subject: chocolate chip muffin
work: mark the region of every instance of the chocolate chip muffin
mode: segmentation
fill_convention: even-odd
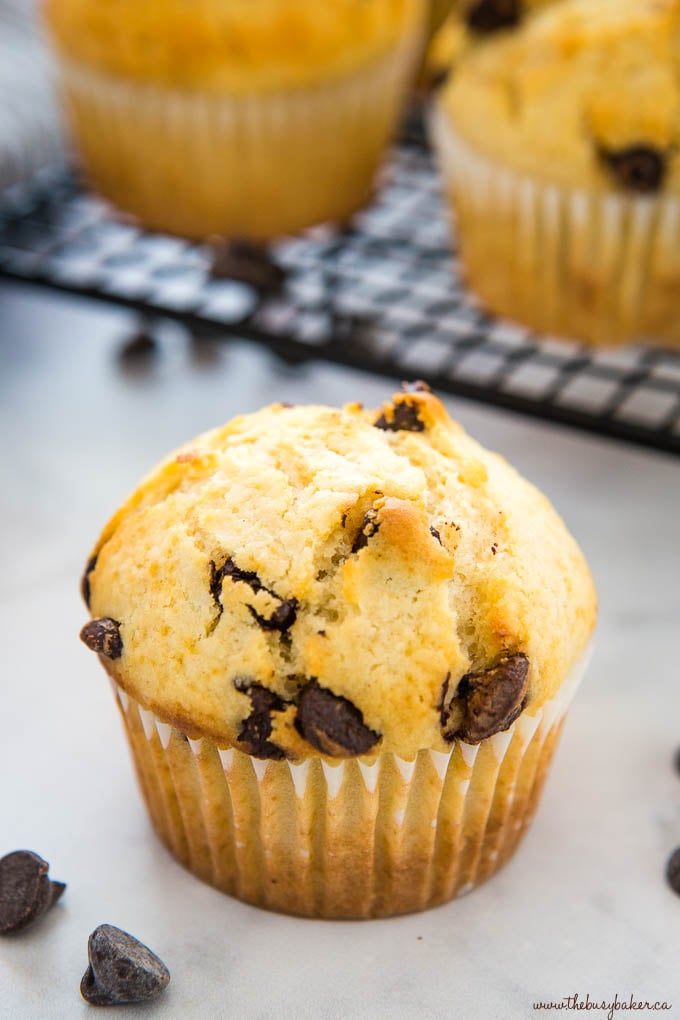
[[[470,283],[490,309],[538,329],[605,345],[640,339],[680,342],[677,297],[680,275],[677,228],[680,203],[680,49],[677,43],[680,20],[679,0],[632,0],[623,6],[618,0],[566,0],[528,18],[515,32],[503,33],[466,54],[440,97],[434,127],[448,192],[455,207],[463,262]]]
[[[397,124],[402,101],[421,51],[427,13],[424,0],[335,0],[331,4],[297,0],[61,0],[44,0],[45,18],[57,54],[59,76],[71,133],[89,180],[107,199],[151,228],[200,239],[210,235],[266,241],[326,221],[343,222],[370,198],[381,156]]]
[[[81,633],[113,680],[149,812],[160,837],[186,866],[213,885],[257,905],[308,916],[369,917],[416,910],[448,899],[491,875],[512,852],[530,820],[595,621],[595,597],[589,573],[578,548],[547,501],[503,461],[471,440],[422,383],[403,387],[381,410],[275,405],[197,438],[158,466],[107,525],[87,565],[82,590],[93,617]]]

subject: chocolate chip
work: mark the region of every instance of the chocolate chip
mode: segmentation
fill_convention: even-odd
[[[64,883],[53,881],[48,878],[49,864],[38,855],[30,851],[21,850],[11,853],[0,859],[0,934],[7,934],[19,931],[32,924],[55,904],[66,888]]]
[[[299,697],[298,710],[295,724],[298,731],[315,749],[330,756],[339,757],[347,757],[365,754],[381,739],[379,735],[364,724],[362,713],[347,699],[319,686],[316,681],[312,681],[303,688]]]
[[[627,190],[645,193],[658,191],[663,184],[667,169],[667,155],[654,148],[642,145],[636,145],[617,151],[600,150],[600,156],[616,183]]]
[[[440,545],[442,545],[441,535],[437,528],[430,526],[429,530],[432,536],[437,540]]]
[[[88,561],[81,579],[81,595],[88,609],[90,608],[91,599],[90,576],[96,567],[98,558],[98,554],[94,554]]]
[[[210,587],[211,593],[221,613],[223,609],[221,598],[223,581],[226,576],[235,582],[242,582],[248,585],[255,594],[263,590],[281,602],[269,617],[264,617],[252,606],[248,605],[248,609],[255,620],[264,630],[286,632],[295,622],[299,603],[296,598],[283,599],[274,590],[264,586],[255,572],[243,570],[236,565],[234,561],[230,556],[225,562],[223,566],[219,568],[211,560],[211,578]]]
[[[166,988],[170,980],[170,974],[164,963],[146,946],[134,937],[118,928],[108,924],[102,924],[90,935],[88,943],[89,966],[83,977],[80,987],[81,995],[89,1004],[101,1006],[131,1004],[147,1001],[156,997]]]
[[[80,636],[81,640],[93,651],[110,659],[117,659],[122,655],[123,645],[120,633],[120,624],[114,620],[109,618],[93,619],[81,629]]]
[[[282,633],[288,630],[295,622],[297,614],[298,603],[296,598],[282,600],[281,604],[276,608],[270,617],[265,617],[256,611],[253,606],[248,606],[249,611],[260,627],[267,631],[278,631]]]
[[[374,423],[374,427],[387,431],[403,431],[420,432],[425,430],[425,423],[419,418],[417,407],[405,400],[398,400],[393,404],[390,412],[381,414]]]
[[[440,700],[437,706],[440,714],[440,724],[443,729],[448,721],[448,714],[449,710],[446,703],[451,674],[448,672],[443,683]]]
[[[264,294],[280,291],[285,281],[286,275],[282,267],[273,261],[265,246],[244,240],[235,240],[230,242],[220,242],[212,245],[212,259],[210,272],[211,278],[219,280],[228,279],[248,284]]]
[[[285,752],[270,740],[273,729],[272,712],[285,710],[286,703],[275,693],[260,685],[249,683],[245,686],[243,680],[234,680],[235,686],[249,695],[252,706],[252,713],[243,721],[237,739],[247,745],[247,752],[255,757],[279,760],[285,757]]]
[[[473,31],[482,34],[493,33],[499,30],[516,26],[521,18],[521,0],[478,0],[468,8],[465,18],[467,26]]]
[[[667,863],[666,870],[666,874],[667,880],[672,890],[680,896],[680,848],[677,848],[671,855]]]
[[[475,744],[498,732],[506,730],[525,708],[527,695],[529,660],[522,652],[504,656],[493,666],[487,670],[466,674],[459,683],[456,698],[463,710],[463,722],[457,730],[443,734],[447,740],[460,739],[468,743]]]
[[[351,553],[356,553],[368,545],[368,540],[377,533],[380,527],[380,523],[378,520],[378,511],[371,509],[365,513],[361,528],[352,546]]]

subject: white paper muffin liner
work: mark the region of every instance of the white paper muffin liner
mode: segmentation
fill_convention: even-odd
[[[196,875],[227,893],[261,907],[311,917],[357,918],[376,917],[420,910],[469,891],[494,873],[510,857],[532,818],[566,713],[586,664],[584,658],[555,697],[533,712],[525,711],[509,729],[473,746],[457,740],[448,754],[424,749],[411,761],[392,753],[334,762],[317,757],[298,763],[256,759],[234,748],[221,748],[209,739],[191,740],[155,716],[114,684],[144,797],[157,833],[176,858]]]
[[[591,191],[546,183],[510,169],[481,154],[455,131],[445,113],[437,108],[431,120],[431,129],[443,174],[446,191],[456,213],[457,234],[464,271],[472,288],[492,311],[539,330],[604,346],[645,339],[675,344],[680,342],[677,296],[680,291],[680,196],[670,194],[638,195],[611,190]]]
[[[92,184],[115,205],[139,218],[145,226],[192,237],[215,235],[269,239],[327,221],[344,221],[369,199],[383,151],[395,128],[421,43],[421,30],[413,27],[391,52],[336,79],[278,91],[231,94],[181,90],[125,79],[62,60],[60,67],[61,86],[73,138]]]

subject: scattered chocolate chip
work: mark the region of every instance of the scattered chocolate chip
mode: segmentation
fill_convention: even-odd
[[[431,525],[429,529],[432,536],[437,540],[440,545],[442,545],[441,535],[437,528]]]
[[[213,280],[229,279],[248,284],[263,293],[279,292],[285,282],[286,274],[282,267],[273,261],[265,246],[244,240],[235,240],[230,242],[221,241],[213,244],[210,274]]]
[[[491,551],[494,556],[496,555],[498,548],[498,544],[494,542],[491,547]]]
[[[49,864],[38,855],[30,851],[21,850],[13,852],[0,859],[0,934],[7,934],[19,931],[32,924],[55,904],[66,888],[64,883],[53,881],[48,878]]]
[[[98,554],[94,554],[88,561],[81,579],[81,595],[88,609],[90,608],[91,599],[90,576],[96,567],[98,558]]]
[[[120,633],[120,624],[114,620],[109,618],[93,619],[81,629],[80,636],[81,640],[86,644],[89,649],[111,659],[117,659],[122,655],[123,645]]]
[[[636,145],[617,151],[600,150],[600,156],[610,173],[619,185],[627,190],[645,193],[658,191],[663,184],[667,169],[667,155],[654,148],[642,145]]]
[[[265,630],[284,632],[291,628],[295,622],[297,614],[298,603],[296,598],[282,600],[280,605],[276,608],[270,617],[265,617],[256,611],[253,606],[248,606],[249,611],[260,627]]]
[[[299,697],[297,717],[295,723],[298,732],[317,750],[330,756],[339,757],[347,757],[365,754],[381,739],[380,735],[365,725],[362,714],[348,699],[334,694],[329,690],[320,687],[316,681],[312,681],[303,688]]]
[[[478,0],[468,8],[465,18],[467,26],[473,31],[482,34],[493,33],[499,30],[516,26],[521,18],[521,0]]]
[[[368,540],[377,533],[380,527],[380,523],[378,519],[378,512],[373,509],[369,509],[364,516],[361,528],[352,546],[351,551],[353,555],[368,545]]]
[[[285,757],[285,752],[270,740],[273,728],[272,719],[272,712],[285,710],[286,703],[275,693],[260,685],[246,682],[237,679],[233,682],[238,689],[249,695],[252,706],[252,712],[243,722],[237,739],[247,745],[247,752],[256,757],[279,760]]]
[[[230,556],[226,561],[220,571],[220,590],[222,582],[225,575],[235,582],[241,581],[249,585],[254,593],[256,593],[264,588],[264,587],[255,571],[248,571],[240,569]]]
[[[677,848],[671,855],[667,863],[666,870],[666,876],[669,884],[673,891],[680,895],[680,848]]]
[[[460,680],[455,700],[461,700],[464,713],[462,725],[455,731],[443,734],[447,740],[460,739],[468,743],[475,744],[498,732],[506,730],[525,708],[527,695],[529,660],[522,652],[504,656],[492,667],[484,671],[469,673]]]
[[[164,963],[146,946],[134,937],[118,928],[108,924],[102,924],[90,935],[88,943],[89,966],[83,977],[80,987],[81,994],[88,1003],[99,1006],[133,1004],[153,999],[166,988],[170,980],[170,974]]]

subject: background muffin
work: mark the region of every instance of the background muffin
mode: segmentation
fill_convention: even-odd
[[[61,81],[73,137],[92,183],[119,207],[138,216],[148,226],[194,237],[217,234],[265,239],[327,220],[344,220],[368,199],[382,151],[395,126],[403,94],[421,43],[425,17],[424,0],[338,0],[318,5],[299,0],[198,0],[190,5],[176,0],[46,0],[46,18],[60,55]]]
[[[493,310],[539,329],[606,344],[643,336],[675,342],[680,339],[677,298],[680,275],[676,226],[680,186],[680,159],[677,146],[680,129],[680,48],[677,43],[680,7],[676,0],[632,0],[624,8],[615,0],[567,0],[529,19],[518,31],[487,43],[464,58],[440,99],[434,126],[447,186],[457,212],[461,251],[469,281]]]
[[[174,454],[147,478],[105,529],[86,570],[84,591],[94,619],[82,631],[114,682],[147,804],[160,837],[186,866],[211,884],[260,906],[312,916],[357,917],[399,913],[439,903],[487,878],[509,857],[531,818],[595,620],[595,595],[583,558],[549,503],[502,460],[471,441],[424,387],[400,391],[380,412],[277,405],[204,435]]]

